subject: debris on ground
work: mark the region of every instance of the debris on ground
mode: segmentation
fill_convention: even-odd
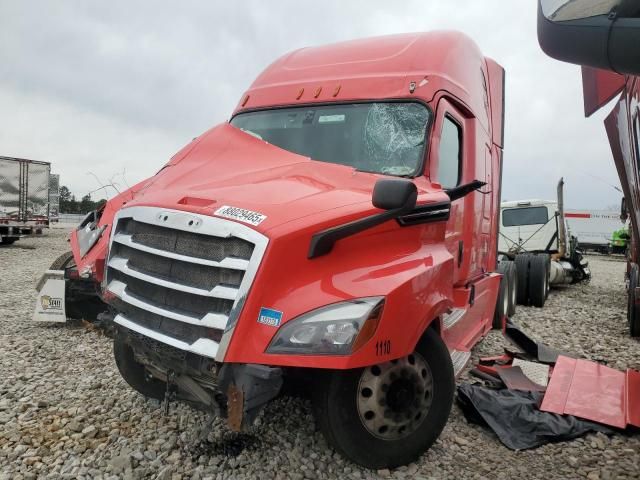
[[[514,352],[505,348],[505,353],[499,356],[480,358],[479,363],[470,373],[486,383],[464,383],[458,386],[458,403],[469,422],[490,427],[504,445],[514,450],[534,448],[547,443],[573,439],[591,432],[610,434],[623,430],[629,425],[640,427],[640,372],[629,369],[623,372],[590,361],[563,356],[560,351],[534,340],[515,324],[508,320],[505,329],[504,336],[521,351]]]

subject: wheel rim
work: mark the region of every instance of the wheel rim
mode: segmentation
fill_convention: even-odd
[[[517,302],[517,279],[514,279],[511,285],[510,292],[511,301],[511,305],[515,306]]]
[[[404,358],[365,368],[359,382],[357,394],[357,404],[359,417],[364,427],[374,436],[386,440],[395,440],[407,437],[419,427],[427,416],[433,400],[433,377],[430,369],[422,356],[415,352]]]

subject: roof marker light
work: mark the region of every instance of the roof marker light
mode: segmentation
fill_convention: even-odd
[[[314,97],[314,98],[318,98],[322,90],[322,87],[318,87],[315,92]]]
[[[304,92],[304,88],[301,88],[299,91],[297,96],[296,99],[299,100],[302,96]]]
[[[333,94],[333,97],[336,97],[340,91],[341,87],[341,85],[337,85],[339,86],[335,87]]]
[[[250,97],[250,95],[246,95],[242,102],[241,106],[244,107],[247,103]]]

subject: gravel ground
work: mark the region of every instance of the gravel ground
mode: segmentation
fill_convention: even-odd
[[[204,440],[197,435],[207,417],[177,404],[165,418],[154,401],[147,401],[127,387],[117,372],[112,356],[110,340],[82,326],[33,324],[31,318],[35,296],[33,288],[42,271],[67,247],[65,230],[53,229],[48,237],[23,240],[8,248],[0,249],[0,480],[40,478],[155,478],[163,480],[241,478],[270,479],[337,478],[541,478],[584,478],[595,479],[640,478],[640,436],[590,435],[573,441],[544,446],[531,451],[513,452],[502,446],[489,431],[466,423],[457,405],[439,441],[417,463],[389,472],[363,470],[332,452],[315,428],[308,403],[299,399],[282,398],[270,404],[249,435],[231,435],[219,420],[214,422]],[[553,290],[544,309],[520,307],[515,320],[534,336],[553,346],[620,369],[628,367],[640,369],[640,343],[629,338],[625,323],[624,262],[604,257],[590,257],[594,280],[588,285]],[[506,343],[499,334],[493,333],[477,347],[473,357],[501,353]]]

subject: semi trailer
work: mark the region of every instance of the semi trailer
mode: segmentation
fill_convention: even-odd
[[[594,251],[605,254],[616,253],[624,253],[626,247],[626,243],[624,239],[624,231],[627,230],[620,218],[620,212],[601,210],[566,210],[565,215],[568,226],[571,231],[572,235],[576,237],[580,249],[584,251]]]
[[[515,275],[498,273],[497,247],[503,143],[504,70],[461,32],[437,32],[386,36],[298,50],[281,57],[264,70],[242,96],[229,122],[216,126],[185,146],[154,176],[125,191],[88,216],[71,235],[71,252],[60,258],[41,279],[35,317],[40,320],[56,320],[51,304],[81,316],[110,317],[115,328],[114,357],[124,381],[144,396],[166,401],[176,399],[226,418],[230,429],[248,428],[266,403],[281,393],[285,382],[307,381],[318,426],[333,448],[355,462],[370,468],[394,467],[413,461],[432,445],[443,429],[452,406],[455,379],[470,358],[470,349],[494,327],[502,328]]]
[[[50,163],[13,157],[0,156],[0,244],[7,245],[12,244],[22,236],[42,234],[49,226]]]

